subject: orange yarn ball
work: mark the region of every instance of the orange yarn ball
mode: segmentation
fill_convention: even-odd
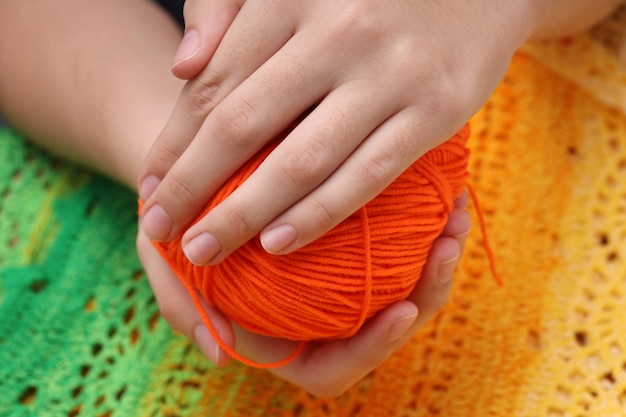
[[[406,298],[412,291],[426,261],[434,240],[441,234],[456,198],[462,193],[468,178],[467,168],[469,153],[466,145],[470,129],[466,126],[450,140],[424,155],[377,197],[316,241],[288,255],[269,255],[261,246],[257,236],[216,266],[201,267],[191,264],[183,254],[180,243],[182,233],[170,243],[154,243],[187,287],[197,291],[207,303],[215,306],[228,317],[242,327],[259,334],[299,341],[345,338],[355,334],[365,321],[392,303]],[[230,195],[260,164],[271,149],[267,149],[240,169],[216,194],[202,215]]]

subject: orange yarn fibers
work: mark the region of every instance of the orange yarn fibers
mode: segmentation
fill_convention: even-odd
[[[202,310],[197,294],[242,327],[259,334],[299,341],[338,339],[354,335],[367,319],[392,303],[407,298],[421,274],[434,240],[440,235],[456,198],[463,192],[469,175],[467,169],[469,154],[466,144],[470,129],[466,126],[448,141],[424,155],[377,197],[316,241],[288,255],[277,256],[266,253],[257,238],[251,240],[219,264],[207,267],[194,266],[185,258],[180,245],[181,234],[170,243],[154,243],[196,300],[198,307]],[[249,161],[218,191],[201,216],[225,199],[254,171],[271,151],[271,146]],[[209,317],[201,310],[206,322]]]

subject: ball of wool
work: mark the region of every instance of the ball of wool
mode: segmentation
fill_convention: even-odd
[[[440,235],[457,198],[466,186],[469,151],[466,144],[470,129],[466,126],[452,138],[424,155],[374,199],[334,228],[312,243],[287,255],[271,255],[262,248],[258,237],[253,238],[216,266],[198,266],[191,264],[183,254],[180,241],[184,232],[168,243],[154,243],[187,288],[196,291],[208,304],[213,305],[241,327],[259,334],[299,341],[328,340],[350,337],[371,317],[392,303],[405,299],[412,291],[421,274],[434,240]],[[225,199],[256,169],[271,150],[266,148],[236,172],[213,197],[199,218]]]

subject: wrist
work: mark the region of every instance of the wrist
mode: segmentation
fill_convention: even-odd
[[[169,115],[169,113],[164,114],[159,117],[150,117],[146,114],[142,117],[133,117],[135,124],[124,132],[110,139],[107,152],[107,157],[103,160],[102,167],[94,167],[99,170],[102,170],[104,174],[122,183],[134,191],[137,191],[137,179],[142,165]]]
[[[127,84],[123,90],[133,92],[123,96],[122,100],[116,94],[102,105],[102,113],[108,115],[101,125],[91,124],[82,137],[92,138],[95,148],[99,148],[95,153],[92,147],[90,152],[96,155],[95,164],[89,164],[94,169],[122,183],[134,191],[137,191],[137,180],[141,167],[151,148],[170,116],[182,87],[183,82],[164,72],[163,76],[156,80],[148,78],[149,83],[139,81]],[[85,158],[85,160],[93,162],[95,158]]]

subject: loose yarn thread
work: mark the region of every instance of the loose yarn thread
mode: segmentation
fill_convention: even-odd
[[[283,366],[299,354],[307,341],[346,338],[355,334],[365,321],[392,303],[407,298],[421,274],[434,240],[440,235],[457,198],[467,186],[469,150],[466,146],[470,128],[466,126],[453,137],[424,155],[379,195],[343,222],[314,242],[288,255],[277,256],[268,254],[262,247],[258,238],[250,240],[218,265],[203,267],[191,264],[184,255],[181,246],[182,233],[170,242],[154,244],[189,292],[209,330],[222,349],[231,356],[248,365],[265,368]],[[202,305],[202,300],[217,307],[220,311],[243,328],[259,334],[303,342],[290,356],[278,362],[260,364],[243,357],[221,341]],[[245,165],[216,193],[199,218],[221,202],[251,175],[272,150],[272,146],[263,150]],[[500,281],[492,263],[493,274]]]

